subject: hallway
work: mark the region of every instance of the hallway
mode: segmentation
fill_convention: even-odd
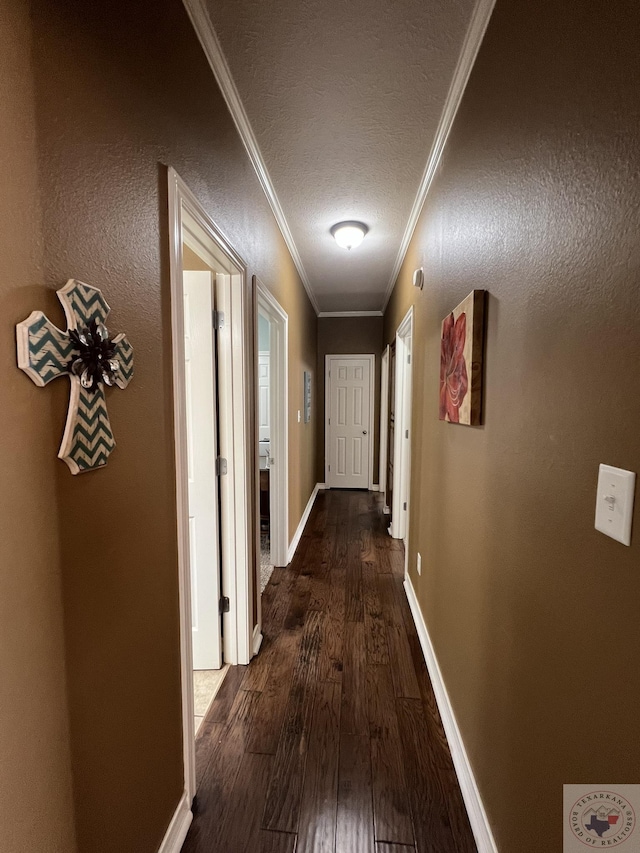
[[[403,547],[387,535],[380,496],[362,491],[320,491],[294,559],[288,568],[276,568],[263,597],[263,647],[249,666],[232,667],[203,724],[196,744],[198,789],[192,826],[183,848],[184,853],[398,853],[471,853],[476,850],[403,587]]]

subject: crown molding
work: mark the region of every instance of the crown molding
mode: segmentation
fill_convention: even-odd
[[[184,6],[189,16],[248,155],[280,229],[314,310],[318,314],[319,308],[301,259],[285,216],[269,174],[267,168],[226,59],[203,0],[183,0]]]
[[[379,310],[377,311],[353,311],[331,312],[318,312],[318,318],[338,318],[361,317],[384,317],[383,311]]]
[[[478,0],[470,22],[447,96],[436,134],[403,237],[387,288],[382,307],[383,312],[385,311],[413,235],[432,182],[437,170],[459,107],[487,28],[496,0]]]

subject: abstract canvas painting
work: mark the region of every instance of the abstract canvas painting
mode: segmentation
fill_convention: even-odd
[[[486,290],[474,290],[442,321],[441,343],[439,416],[440,420],[469,425],[477,425],[481,424],[485,301]]]

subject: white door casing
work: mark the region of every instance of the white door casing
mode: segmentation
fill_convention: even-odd
[[[178,551],[178,575],[184,776],[186,802],[190,805],[196,791],[191,598],[191,580],[189,570],[189,551],[188,458],[187,449],[183,272],[183,241],[214,269],[225,274],[216,277],[216,306],[225,316],[224,327],[218,332],[217,371],[219,404],[218,431],[219,452],[227,460],[228,474],[220,478],[220,529],[222,576],[222,594],[229,597],[230,607],[223,617],[225,661],[232,664],[248,664],[253,647],[250,589],[250,515],[249,460],[254,455],[249,443],[248,414],[254,403],[248,392],[247,347],[249,328],[246,265],[174,169],[168,168],[168,180],[173,385]]]
[[[326,484],[331,488],[370,488],[371,484],[373,441],[372,431],[373,421],[373,390],[371,384],[374,377],[375,355],[326,355],[326,435],[327,457]]]

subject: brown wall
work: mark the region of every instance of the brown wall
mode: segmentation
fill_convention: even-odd
[[[62,403],[62,396],[37,387],[16,369],[15,323],[26,318],[33,309],[54,310],[55,297],[44,285],[38,191],[35,170],[36,138],[28,3],[17,0],[0,0],[0,101],[3,110],[0,125],[0,162],[4,165],[0,212],[0,472],[0,836],[3,853],[71,853],[75,850],[65,680],[62,604],[60,590],[60,557],[55,485],[61,413],[53,411],[53,397]]]
[[[78,849],[84,853],[155,853],[183,790],[170,342],[166,166],[174,166],[246,261],[249,277],[256,272],[289,312],[291,377],[316,361],[316,318],[181,3],[170,0],[132,0],[108,5],[33,0],[30,10],[34,47],[31,80],[26,12],[17,0],[1,0],[12,12],[1,23],[3,105],[9,111],[0,131],[5,177],[2,207],[0,296],[5,331],[0,340],[3,453],[1,572],[3,690],[11,698],[0,702],[1,732],[12,734],[0,767],[0,802],[10,824],[9,851],[73,851],[69,761],[70,744]],[[73,477],[55,457],[65,418],[68,389],[63,381],[39,390],[15,367],[14,324],[35,308],[45,308],[54,322],[65,324],[53,294],[71,276],[102,287],[113,309],[109,328],[126,331],[136,350],[136,377],[127,391],[108,393],[108,405],[118,445],[105,470]],[[303,427],[291,422],[291,524],[294,531],[315,482],[315,424]],[[66,730],[64,654],[66,659],[70,737]],[[292,382],[292,407],[303,397]]]
[[[318,440],[316,465],[318,482],[325,482],[325,355],[330,354],[375,354],[375,378],[374,423],[372,429],[374,440],[373,482],[378,483],[379,458],[380,386],[381,357],[383,348],[383,318],[373,317],[318,318],[318,338],[316,395]]]
[[[640,711],[640,636],[636,604],[640,598],[640,501],[636,501],[633,545],[628,549],[593,530],[598,463],[603,462],[640,472],[640,338],[637,331],[640,318],[640,71],[637,48],[640,38],[640,10],[632,2],[531,3],[499,0],[385,318],[387,340],[411,303],[415,303],[413,444],[409,568],[500,851],[523,853],[562,850],[562,783],[638,781],[640,748],[635,732]],[[489,290],[484,427],[470,428],[438,421],[439,339],[441,319],[474,287]],[[413,291],[412,270],[425,264],[425,291]],[[422,577],[415,574],[416,551],[422,554]]]

